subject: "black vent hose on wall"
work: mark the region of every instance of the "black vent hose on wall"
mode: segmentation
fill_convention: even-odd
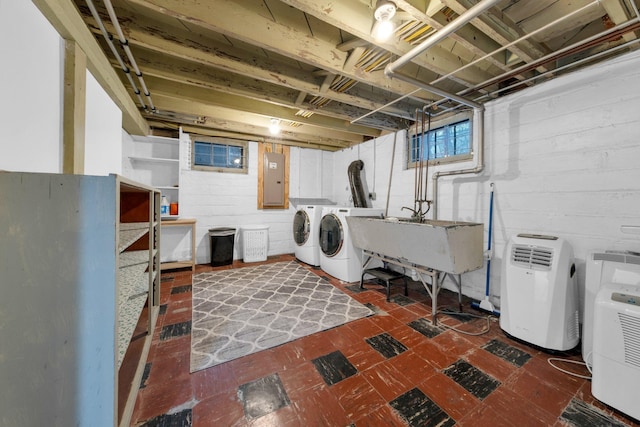
[[[364,166],[364,162],[361,160],[356,160],[351,163],[348,168],[348,175],[354,206],[363,208],[370,207],[367,203],[368,201],[366,185],[361,176]]]

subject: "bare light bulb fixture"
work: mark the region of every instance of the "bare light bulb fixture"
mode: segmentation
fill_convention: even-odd
[[[397,9],[396,5],[392,1],[386,0],[377,0],[376,7],[374,11],[375,23],[372,30],[372,35],[378,42],[386,41],[392,35],[395,28],[392,18],[394,17]]]
[[[269,130],[271,135],[278,135],[280,132],[280,120],[276,118],[272,118],[270,119],[270,123]]]

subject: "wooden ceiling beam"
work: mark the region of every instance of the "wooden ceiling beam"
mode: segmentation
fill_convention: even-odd
[[[481,57],[499,48],[499,44],[474,27],[467,24],[448,37],[455,41],[471,52],[476,56]],[[425,9],[424,0],[394,0],[398,7],[408,13],[416,20],[430,26],[436,30],[443,28],[449,22],[444,22],[437,18],[437,12],[444,6],[439,2],[430,2],[428,9]],[[490,56],[486,61],[491,64],[504,71],[511,70],[504,62]]]
[[[319,19],[371,43],[372,45],[381,47],[396,55],[400,56],[410,51],[414,47],[408,43],[393,38],[386,42],[378,42],[371,34],[371,28],[373,24],[373,11],[369,6],[363,3],[339,2],[332,0],[280,0],[287,4],[314,16]],[[437,74],[446,74],[457,69],[463,64],[459,57],[438,45],[429,48],[429,54],[416,56],[412,62]],[[476,67],[469,67],[451,78],[464,86],[469,87],[492,77],[492,75]]]
[[[498,17],[494,16],[490,13],[486,13],[472,20],[471,24],[501,45],[505,45],[519,38],[524,34],[503,14]],[[547,54],[546,49],[531,40],[526,40],[510,47],[509,50],[525,62],[531,62]],[[441,0],[444,4],[455,12],[460,15],[474,5],[468,0]],[[541,66],[536,69],[542,72],[548,71],[546,67]],[[490,12],[496,8],[492,8]]]
[[[317,114],[345,122],[349,122],[355,118],[365,114],[369,110],[348,104],[338,103],[346,107],[344,111],[324,106],[320,108],[304,102],[306,96],[304,92],[296,92],[287,88],[241,77],[230,73],[223,73],[219,72],[212,74],[194,70],[190,72],[182,67],[163,66],[158,63],[151,68],[143,58],[137,62],[152,93],[162,87],[163,81],[170,81],[190,85],[194,87],[214,90],[244,97],[250,99],[297,110],[302,109],[311,111]],[[379,135],[379,129],[395,129],[403,126],[404,121],[411,119],[409,111],[411,107],[406,103],[401,103],[400,107],[405,107],[404,111],[393,106],[385,110],[386,114],[378,113],[371,115],[370,119],[361,122],[356,126],[348,126],[349,129],[356,129],[359,134],[375,137]],[[298,121],[304,122],[303,118],[299,116]],[[115,61],[111,65],[118,67]],[[381,107],[384,100],[380,100]]]
[[[276,118],[316,128],[313,132],[322,134],[327,137],[355,142],[362,142],[362,135],[376,137],[380,135],[379,130],[351,124],[345,120],[338,120],[317,114],[307,118],[294,115],[297,109],[272,104],[220,91],[206,90],[193,86],[167,81],[160,81],[155,78],[149,78],[149,84],[156,88],[153,94],[160,94],[192,101],[203,104],[222,107],[263,116],[269,118]]]
[[[328,151],[337,151],[344,148],[330,145],[323,145],[314,143],[291,140],[274,137],[269,137],[231,132],[221,131],[200,126],[187,126],[183,126],[183,131],[192,134],[197,134],[214,137],[239,139],[258,142],[280,144],[310,149],[318,149]]]
[[[275,103],[281,105],[302,107],[296,102],[300,92],[323,96],[334,101],[366,110],[378,109],[390,102],[393,93],[379,91],[376,95],[363,88],[353,88],[347,93],[341,93],[330,90],[322,94],[318,92],[306,92],[304,88],[294,89],[286,86],[254,79],[241,75],[176,58],[170,62],[166,62],[166,57],[157,52],[136,48],[134,51],[138,64],[144,75],[150,75],[165,79],[228,92],[243,96]],[[404,100],[381,110],[380,114],[403,119],[412,119],[410,112],[427,102],[417,103]],[[385,119],[375,128],[388,128],[389,119]],[[351,121],[352,117],[343,116],[347,120]],[[114,59],[112,65],[118,66]],[[375,126],[375,120],[370,123]]]
[[[617,25],[627,21],[629,17],[626,12],[626,8],[622,1],[623,0],[614,0],[610,1],[605,1],[600,3],[613,23]],[[622,35],[622,37],[625,41],[630,41],[636,38],[633,32],[628,32]]]
[[[87,27],[74,4],[69,0],[33,0],[33,2],[61,36],[65,39],[75,41],[86,56],[87,68],[121,111],[124,129],[131,134],[147,135],[149,131],[148,125],[130,96],[94,37]]]
[[[199,111],[198,116],[206,116],[206,125],[229,131],[233,131],[271,137],[269,132],[270,118],[258,114],[243,112],[223,107],[215,106],[182,98],[177,98],[160,93],[154,94],[154,100],[159,111],[158,118],[162,118],[163,114],[167,112],[173,112],[181,114],[193,114],[193,111]],[[355,141],[330,138],[319,135],[315,129],[303,125],[298,127],[288,127],[282,126],[281,137],[287,139],[345,148],[352,145]]]
[[[348,55],[330,43],[311,36],[305,33],[299,33],[292,29],[261,16],[254,11],[229,0],[221,0],[211,3],[186,4],[172,0],[130,0],[131,3],[180,19],[186,20],[194,25],[198,25],[208,30],[218,32],[247,43],[258,46],[295,60],[335,73],[340,74],[366,84],[401,95],[414,91],[414,86],[399,80],[386,78],[383,74],[375,75],[368,73],[358,72],[342,69]],[[182,44],[187,43],[188,39],[170,42],[175,36],[173,30],[171,35],[165,35],[167,46],[160,51],[178,53]],[[457,68],[461,62],[453,59]],[[193,16],[203,17],[196,21]],[[410,72],[418,67],[409,67]],[[199,55],[206,56],[202,50]],[[243,25],[236,24],[243,21]]]
[[[365,84],[370,90],[352,89],[347,93],[331,91],[320,93],[320,86],[310,74],[265,58],[259,58],[213,41],[202,39],[192,35],[178,33],[170,38],[168,33],[163,37],[159,37],[156,30],[152,30],[152,25],[123,12],[119,11],[131,24],[127,28],[129,42],[144,73],[162,74],[166,79],[168,74],[192,74],[191,80],[209,81],[213,84],[226,85],[231,90],[240,87],[255,87],[257,80],[314,95],[323,96],[335,101],[369,110],[380,109],[398,95],[385,89],[386,96],[382,98],[371,90],[370,82]],[[412,110],[431,101],[425,98],[418,101],[404,100],[390,108],[386,108],[380,113],[411,120],[411,116],[405,112]],[[376,80],[385,81],[384,76],[378,76]],[[89,25],[94,25],[91,19],[87,18]],[[167,62],[167,55],[172,58],[171,62]],[[205,44],[207,51],[200,50]],[[178,43],[172,39],[185,40]],[[104,24],[110,29],[109,23]]]

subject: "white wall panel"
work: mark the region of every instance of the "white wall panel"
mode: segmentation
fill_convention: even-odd
[[[86,71],[86,104],[85,137],[85,174],[92,175],[107,175],[111,173],[122,174],[122,148],[123,144],[122,127],[122,115],[121,111],[95,79],[89,71]]]
[[[1,1],[0,6],[0,38],[5,41],[0,44],[0,56],[3,60],[3,65],[0,69],[0,129],[4,130],[0,139],[0,170],[58,173],[62,171],[62,102],[64,43],[58,34],[31,1]]]

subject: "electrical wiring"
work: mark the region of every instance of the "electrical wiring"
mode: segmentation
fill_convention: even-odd
[[[474,317],[472,318],[485,319],[486,321],[486,325],[481,331],[477,332],[464,331],[448,325],[441,323],[438,324],[444,328],[449,329],[462,334],[472,336],[479,336],[485,334],[490,331],[492,318],[495,320],[495,316],[486,316],[471,314],[473,313],[459,312],[455,311],[447,307],[438,308],[437,313],[440,313],[454,316],[458,315],[459,316]]]
[[[553,357],[551,357],[546,360],[552,367],[564,373],[578,378],[590,380],[593,377],[589,376],[583,375],[563,369],[553,364],[553,361],[573,364],[587,367],[590,373],[591,370],[588,365],[584,362],[576,361],[574,360],[564,359]]]

